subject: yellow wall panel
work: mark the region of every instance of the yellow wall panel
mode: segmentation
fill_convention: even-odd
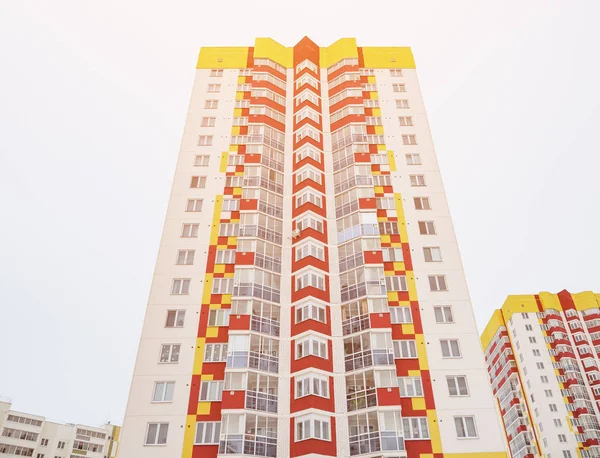
[[[249,48],[247,47],[202,47],[200,51],[197,63],[197,69],[228,68],[246,68],[247,64]]]
[[[254,53],[254,58],[267,58],[287,68],[293,68],[293,48],[289,48],[284,46],[270,38],[258,38],[255,40]]]
[[[414,58],[410,47],[362,47],[365,68],[416,68]]]
[[[355,38],[342,38],[326,48],[320,48],[320,66],[323,68],[327,68],[340,61],[346,58],[358,58],[358,48]]]

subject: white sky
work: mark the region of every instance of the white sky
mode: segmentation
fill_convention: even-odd
[[[599,71],[598,58],[600,2],[591,1],[406,1],[368,2],[310,0],[218,1],[94,0],[8,0],[0,5],[0,345],[4,355],[0,369],[0,396],[13,398],[13,407],[65,421],[95,424],[109,420],[122,421],[156,255],[191,89],[198,49],[202,46],[252,45],[256,36],[269,36],[290,47],[306,35],[324,47],[341,37],[356,36],[360,45],[412,46],[476,314],[480,328],[508,294],[600,289],[598,270],[598,177]]]

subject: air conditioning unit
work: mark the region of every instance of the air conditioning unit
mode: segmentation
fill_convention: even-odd
[[[300,237],[301,233],[302,232],[298,229],[294,229],[292,233],[292,237],[295,239],[299,237]]]

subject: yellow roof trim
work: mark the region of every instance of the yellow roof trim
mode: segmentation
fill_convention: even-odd
[[[293,68],[293,48],[289,48],[284,46],[270,38],[256,38],[254,49],[254,58],[268,58],[287,68]]]
[[[600,294],[595,294],[591,291],[586,291],[575,294],[571,294],[573,299],[577,310],[582,311],[594,308],[600,308]]]
[[[416,67],[415,61],[410,47],[363,47],[364,68],[396,68],[415,69]]]
[[[247,67],[249,47],[202,47],[200,51],[197,63],[197,69],[206,69],[245,68]]]
[[[504,316],[503,318],[502,310],[496,309],[493,314],[487,325],[482,333],[481,338],[481,344],[484,350],[485,351],[494,338],[498,331],[499,331],[500,327],[505,326]]]
[[[358,48],[355,38],[342,38],[326,48],[320,48],[320,67],[325,69],[346,58],[354,58],[358,59]]]

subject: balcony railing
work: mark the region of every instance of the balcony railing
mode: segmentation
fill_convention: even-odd
[[[261,200],[258,200],[258,210],[266,214],[277,217],[278,218],[282,218],[283,216],[283,208],[279,206],[272,204],[266,202]]]
[[[278,356],[269,355],[269,354],[252,351],[235,351],[228,353],[227,358],[226,367],[231,368],[251,368],[272,373],[278,373],[279,361]]]
[[[254,176],[249,177],[245,177],[243,182],[244,187],[261,187],[275,192],[279,194],[283,194],[283,185],[272,181],[264,177]]]
[[[393,350],[389,349],[372,349],[351,354],[345,356],[345,369],[347,372],[369,367],[381,365],[394,365],[394,359]]]
[[[342,230],[343,231],[338,231],[338,245],[344,242],[360,236],[372,236],[379,235],[379,228],[377,224],[357,224],[359,225],[352,226]]]

